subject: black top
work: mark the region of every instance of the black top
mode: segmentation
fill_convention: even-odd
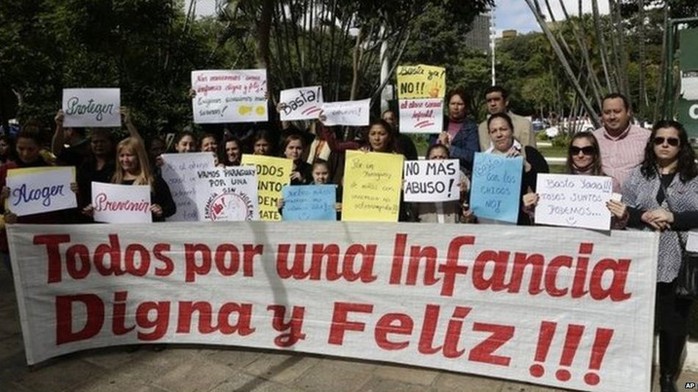
[[[168,184],[159,176],[155,176],[151,189],[151,204],[158,204],[162,209],[163,213],[160,217],[152,216],[153,222],[161,222],[166,220],[164,219],[175,214],[176,210],[176,205],[173,199]],[[120,183],[126,185],[133,185],[134,180],[125,180]]]

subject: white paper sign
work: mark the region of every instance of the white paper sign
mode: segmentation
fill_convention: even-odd
[[[459,200],[460,194],[460,172],[458,159],[451,159],[449,160],[433,160],[405,161],[404,166],[404,179],[403,183],[404,199],[407,202],[437,202]]]
[[[282,109],[280,113],[280,120],[285,121],[312,119],[317,119],[322,109],[323,101],[322,86],[313,86],[286,90],[282,90],[280,94],[280,104],[282,104]]]
[[[165,154],[162,155],[164,163],[161,169],[162,177],[169,186],[173,199],[176,205],[176,214],[166,219],[169,221],[197,221],[199,218],[196,196],[196,188],[198,177],[197,172],[200,170],[209,170],[214,168],[214,156],[209,152],[197,153]]]
[[[205,170],[197,170],[196,198],[198,207],[199,221],[247,221],[259,219],[257,168],[252,165],[244,166],[217,168]]]
[[[606,205],[612,194],[612,178],[603,176],[568,175],[556,174],[538,174],[536,191],[539,195],[539,202],[535,209],[535,224],[542,224],[606,230],[610,229],[611,214]]]
[[[681,80],[681,90],[682,98],[690,101],[694,100],[698,100],[698,72],[683,72]]]
[[[385,361],[547,385],[559,389],[598,392],[650,392],[657,255],[659,233],[632,231],[600,232],[567,228],[478,225],[296,221],[292,222],[212,222],[111,225],[9,225],[8,239],[27,364],[81,350],[128,344],[206,344],[248,347],[355,358],[360,361]]]
[[[90,88],[88,89],[63,89],[62,109],[64,113],[64,127],[121,127],[120,106],[120,88]]]
[[[152,223],[151,204],[151,197],[150,186],[144,185],[127,185],[96,182],[92,182],[92,205],[94,209],[94,219],[96,222],[115,223]]]
[[[259,122],[268,120],[267,101],[266,97],[267,89],[267,78],[265,69],[252,69],[250,70],[213,70],[193,71],[191,76],[192,82],[192,88],[197,93],[192,101],[194,123],[200,123]]]
[[[686,250],[692,252],[697,252],[698,254],[698,231],[693,230],[688,232],[688,236],[686,246]]]
[[[399,104],[400,122],[400,132],[405,133],[440,133],[443,129],[443,101],[439,98],[434,99],[412,99],[400,100]]]
[[[363,126],[369,125],[370,103],[370,99],[364,99],[366,100],[354,101],[346,101],[329,103],[325,102],[322,108],[323,114],[326,118],[324,124],[328,126],[342,125]]]
[[[30,215],[38,213],[68,209],[77,207],[76,195],[70,188],[70,184],[75,182],[75,167],[48,167],[13,169],[8,170],[6,183],[11,192],[4,207],[19,216]]]

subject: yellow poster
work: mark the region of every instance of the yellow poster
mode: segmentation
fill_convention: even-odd
[[[342,221],[367,221],[398,222],[402,178],[402,172],[404,157],[400,154],[378,153],[355,151],[347,151],[345,164],[344,185],[342,204]]]
[[[445,97],[446,79],[446,72],[445,68],[420,64],[420,65],[397,66],[397,89],[399,99],[440,98]]]
[[[292,162],[290,159],[266,156],[243,154],[241,162],[242,165],[255,165],[257,170],[259,210],[261,220],[276,221],[281,221],[281,216],[278,211],[277,201],[281,196],[282,187],[290,183],[290,177],[292,169]]]

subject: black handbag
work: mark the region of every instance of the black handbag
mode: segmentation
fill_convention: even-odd
[[[679,240],[682,248],[682,262],[676,280],[675,293],[677,297],[692,299],[698,299],[698,253],[685,250],[685,244],[679,236]]]
[[[679,232],[675,232],[680,243],[682,259],[677,278],[675,280],[675,294],[677,297],[694,300],[698,298],[698,253],[692,252],[686,250],[686,242],[682,240],[681,236]],[[672,210],[669,200],[669,195],[665,186],[659,180],[664,192],[665,200],[670,211]]]

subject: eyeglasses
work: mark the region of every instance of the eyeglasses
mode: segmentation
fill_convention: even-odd
[[[571,146],[569,150],[571,155],[577,155],[581,152],[585,155],[591,155],[595,153],[595,150],[593,146],[587,146],[583,147]]]
[[[679,145],[680,141],[678,138],[672,137],[666,137],[668,138],[658,136],[654,138],[654,144],[657,145],[661,145],[665,143],[665,142],[671,146],[675,147]]]

